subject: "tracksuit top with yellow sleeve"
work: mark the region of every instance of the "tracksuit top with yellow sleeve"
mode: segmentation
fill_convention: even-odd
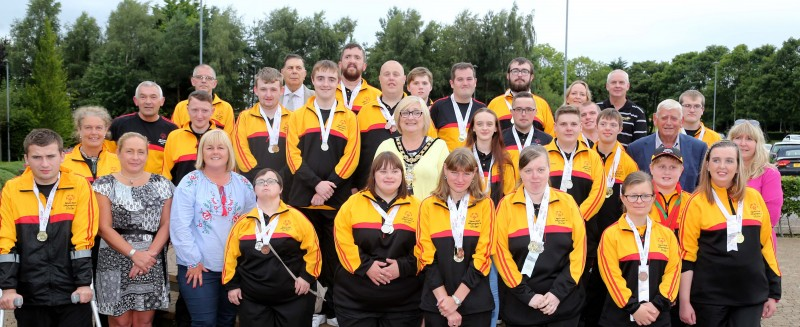
[[[85,177],[89,183],[93,183],[96,178],[118,172],[121,170],[120,162],[116,154],[109,150],[105,144],[103,146],[97,160],[96,174],[93,175],[87,161],[83,156],[80,150],[82,144],[77,144],[73,149],[65,154],[65,159],[61,165],[76,174]]]
[[[459,131],[454,109],[450,96],[448,96],[435,101],[430,108],[430,116],[434,127],[436,128],[438,137],[446,142],[450,152],[459,147],[464,146],[465,142],[459,141]],[[472,119],[478,109],[485,107],[487,106],[481,102],[471,98],[472,107],[469,116],[465,118],[466,125],[465,132],[469,130],[469,123]],[[467,111],[469,104],[465,103],[459,103],[459,107],[462,117]]]
[[[589,253],[589,257],[596,257],[596,250],[599,243],[602,232],[609,226],[614,223],[623,212],[623,205],[620,198],[621,185],[627,176],[632,173],[638,171],[638,166],[634,160],[628,155],[621,143],[617,142],[611,152],[606,155],[600,153],[597,149],[597,144],[592,148],[600,157],[604,164],[604,166],[602,178],[607,182],[607,176],[613,165],[614,157],[618,148],[621,148],[620,160],[614,178],[614,184],[611,185],[613,192],[611,196],[605,199],[594,219],[587,222],[587,238]],[[606,189],[603,189],[601,193],[605,196]]]
[[[311,223],[302,213],[281,201],[278,211],[269,217],[265,214],[263,218],[266,224],[275,219],[279,219],[269,243],[284,262],[286,268],[271,249],[267,255],[255,248],[256,242],[256,227],[259,223],[258,218],[258,208],[255,208],[233,225],[225,246],[224,265],[222,273],[222,281],[226,290],[241,289],[243,297],[258,303],[277,304],[290,302],[300,297],[314,295],[296,295],[295,290],[295,281],[286,269],[287,266],[294,275],[304,280],[313,286],[320,273],[321,265],[321,255],[317,236]]]
[[[336,107],[330,110],[333,120],[328,141],[329,150],[324,152],[321,148],[321,131],[319,121],[314,108],[315,96],[311,96],[305,106],[294,111],[290,117],[289,121],[286,145],[287,151],[287,164],[293,175],[293,182],[288,199],[290,205],[300,208],[305,207],[314,209],[331,210],[338,209],[347,199],[351,194],[351,177],[358,165],[360,153],[360,138],[356,115],[345,107],[341,101],[336,101]],[[310,203],[315,191],[316,184],[324,180],[332,182],[336,185],[333,196],[321,206],[312,207]],[[322,119],[326,124],[328,119]],[[323,118],[327,117],[323,112]]]
[[[71,295],[77,287],[90,285],[93,277],[91,253],[98,227],[98,204],[90,184],[85,177],[72,173],[67,167],[61,167],[59,184],[54,196],[54,200],[46,229],[47,239],[43,242],[36,239],[39,229],[38,204],[33,190],[34,178],[33,172],[28,168],[19,176],[8,181],[3,188],[0,200],[0,290],[14,289],[23,296],[26,306],[54,306],[71,304]],[[39,200],[44,205],[47,200],[48,193],[39,193]]]
[[[603,163],[598,153],[588,148],[582,143],[578,141],[573,158],[573,162],[572,179],[573,187],[565,192],[573,196],[574,200],[579,204],[581,214],[585,221],[589,221],[597,214],[605,199],[605,194],[606,182],[604,172]],[[554,139],[552,142],[544,147],[548,151],[550,164],[550,185],[556,188],[560,188],[565,162]]]
[[[214,93],[212,103],[214,110],[211,117],[211,120],[217,127],[223,129],[232,139],[235,122],[234,112],[232,106],[227,102],[219,98],[216,93]],[[182,101],[177,104],[170,119],[180,128],[186,126],[190,121],[190,117],[188,111],[188,99]]]
[[[447,294],[453,294],[461,283],[470,288],[470,292],[457,311],[463,315],[493,311],[494,305],[487,278],[491,264],[490,256],[493,252],[494,234],[494,213],[491,199],[485,198],[477,201],[470,197],[464,231],[463,241],[464,261],[454,262],[455,245],[450,223],[450,213],[446,201],[431,195],[421,202],[415,253],[418,260],[418,266],[424,274],[424,281],[420,309],[430,312],[438,312],[436,299],[432,291],[443,285]]]
[[[524,144],[526,137],[527,139],[528,134],[522,134],[513,127],[502,131],[502,136],[504,144],[513,164],[516,169],[514,179],[519,180],[519,154],[521,150],[517,145],[513,133],[517,133],[518,137],[520,138],[520,142]],[[538,144],[544,146],[548,144],[552,141],[552,136],[532,127],[529,133],[533,133],[531,144]]]
[[[720,134],[713,130],[708,128],[701,122],[701,128],[696,131],[692,136],[697,139],[706,143],[708,147],[721,140],[722,138]],[[705,131],[701,137],[701,132],[704,128]]]
[[[537,95],[532,95],[535,102],[536,114],[533,124],[536,129],[544,132],[553,137],[555,137],[554,126],[555,125],[552,111],[548,103],[541,97]],[[512,118],[510,105],[513,101],[513,96],[509,89],[505,93],[496,97],[489,102],[488,108],[495,112],[500,121],[501,129],[505,130],[512,126]]]
[[[367,190],[352,195],[339,210],[334,222],[334,240],[337,254],[344,270],[335,274],[334,296],[336,300],[336,305],[352,310],[372,313],[379,312],[404,312],[413,311],[419,308],[422,283],[422,279],[417,273],[417,263],[414,255],[419,207],[419,200],[412,196],[397,198],[387,204]],[[375,285],[366,274],[375,261],[386,262],[387,257],[398,261],[399,277],[384,285]],[[388,205],[384,210],[388,213],[395,207],[399,207],[393,223],[394,231],[385,235],[381,230],[384,220],[372,205],[373,202]]]
[[[504,196],[513,192],[516,186],[516,180],[515,176],[518,175],[514,166],[511,164],[510,157],[508,162],[500,163],[497,159],[491,167],[491,172],[487,171],[491,162],[493,156],[491,154],[484,154],[479,151],[479,158],[478,162],[482,167],[484,175],[481,178],[481,190],[485,191],[487,180],[490,181],[489,191],[487,193],[495,204],[499,202]],[[501,163],[503,167],[503,173],[501,177],[500,173],[500,167]],[[501,190],[500,180],[502,179],[502,188]]]
[[[353,177],[354,187],[361,189],[366,185],[372,162],[378,147],[384,140],[401,135],[395,127],[395,132],[385,128],[387,121],[383,116],[381,112],[381,108],[378,103],[379,99],[375,100],[363,106],[358,113],[357,118],[361,141],[360,155],[359,164]],[[394,108],[386,108],[393,114]]]
[[[764,303],[769,297],[779,301],[781,294],[781,276],[772,239],[771,224],[768,211],[761,195],[754,189],[747,187],[744,196],[742,230],[744,241],[738,244],[738,251],[727,251],[726,243],[727,239],[726,219],[712,199],[708,199],[700,188],[691,196],[682,210],[684,218],[680,226],[679,237],[683,258],[683,271],[694,271],[690,297],[693,303],[709,304],[725,306],[750,306]],[[727,191],[712,184],[712,187],[725,206],[728,214],[733,214],[738,206],[738,201],[730,200]]]
[[[279,104],[281,112],[280,129],[278,143],[279,151],[275,153],[269,153],[269,132],[266,128],[266,124],[262,116],[259,104],[255,104],[250,108],[240,113],[234,131],[233,143],[236,160],[239,171],[252,182],[259,171],[265,168],[271,168],[280,174],[284,181],[284,195],[289,191],[291,174],[287,165],[286,139],[291,112]]]
[[[550,196],[543,238],[544,248],[537,261],[531,276],[522,275],[521,270],[526,260],[530,238],[525,198],[524,187],[520,186],[515,192],[503,198],[497,208],[497,238],[494,259],[498,271],[504,283],[501,287],[506,289],[506,296],[502,297],[500,306],[503,319],[506,323],[517,325],[542,325],[574,317],[579,314],[585,297],[584,288],[577,286],[583,272],[586,256],[586,250],[584,222],[580,216],[578,207],[571,195],[549,187]],[[545,315],[539,310],[533,309],[527,305],[536,293],[543,295],[549,292],[561,300],[554,315]]]
[[[171,132],[167,138],[166,144],[164,148],[164,157],[161,175],[172,181],[175,186],[179,184],[182,178],[196,169],[195,165],[197,157],[199,141],[203,134],[197,135],[191,128],[191,123],[188,123],[183,127]],[[213,122],[210,122],[210,127],[205,133],[217,128]]]
[[[683,218],[681,209],[686,206],[691,194],[681,189],[679,184],[676,185],[676,190],[668,194],[663,194],[657,191],[655,193],[655,197],[653,205],[649,215],[651,218],[674,231],[676,238],[678,235],[679,227]]]
[[[636,235],[631,229],[623,214],[618,221],[604,231],[598,251],[598,264],[601,276],[608,290],[609,297],[605,303],[600,321],[601,326],[637,326],[635,322],[631,321],[630,316],[638,310],[642,302],[638,297],[638,280],[640,262],[639,253],[636,242],[643,242],[646,226],[637,226]],[[657,320],[649,326],[670,326],[670,313],[671,303],[676,299],[679,288],[681,269],[680,249],[673,231],[666,227],[653,221],[651,229],[650,246],[648,256],[649,300],[660,312]]]
[[[377,98],[381,95],[381,91],[367,83],[366,79],[361,78],[361,87],[354,101],[351,109],[357,116],[363,107],[370,105],[372,102],[377,101]],[[336,101],[347,108],[344,104],[349,98],[345,96],[347,92],[341,88],[341,82],[337,87],[336,96]]]

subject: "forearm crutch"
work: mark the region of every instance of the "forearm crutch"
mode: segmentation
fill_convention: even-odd
[[[90,301],[90,305],[92,310],[95,323],[95,327],[102,327],[102,326],[97,305],[95,292],[93,280],[90,286],[92,293],[92,297]],[[76,293],[72,293],[71,298],[72,303],[76,304],[80,302],[80,295]]]
[[[13,303],[16,308],[20,308],[23,304],[23,299],[22,297],[18,297],[14,299]],[[4,322],[5,316],[4,318],[5,312],[5,310],[0,309],[0,327],[2,327],[4,326]]]

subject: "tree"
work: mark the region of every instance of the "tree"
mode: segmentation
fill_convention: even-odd
[[[379,19],[382,30],[375,32],[377,42],[367,50],[369,53],[368,58],[367,75],[378,77],[381,65],[388,60],[395,60],[401,63],[407,72],[414,67],[427,66],[431,63],[425,58],[431,58],[431,45],[436,36],[425,33],[424,23],[419,12],[413,9],[409,9],[404,12],[395,7],[388,11],[387,17]],[[377,80],[372,82],[377,84]]]
[[[208,39],[205,56],[209,65],[216,69],[218,83],[215,92],[225,99],[236,109],[240,110],[249,106],[249,93],[251,76],[249,70],[249,63],[247,49],[248,45],[245,40],[245,28],[232,7],[221,10],[215,7],[210,10],[211,14],[208,26]]]
[[[70,135],[72,130],[70,104],[66,89],[66,74],[62,65],[63,60],[56,44],[56,37],[48,18],[45,18],[42,34],[38,39],[39,41],[36,54],[32,67],[32,75],[29,83],[26,88],[25,97],[25,102],[32,111],[34,117],[38,120],[40,127],[52,129],[63,136]]]
[[[58,44],[58,36],[60,32],[60,26],[58,18],[61,11],[61,4],[55,0],[30,0],[26,12],[26,16],[21,20],[16,20],[12,23],[10,35],[13,42],[9,56],[12,71],[11,74],[14,78],[25,80],[30,76],[34,59],[37,54],[37,50],[39,42],[39,37],[43,35],[44,23],[45,20],[50,20],[51,28],[56,38],[55,40]]]
[[[83,76],[91,60],[92,54],[99,48],[102,43],[102,34],[95,18],[89,16],[87,12],[82,12],[73,25],[69,27],[62,46],[64,58],[64,65],[67,75],[68,90],[72,98],[83,98],[82,94],[87,94],[92,91],[80,88],[80,80]]]

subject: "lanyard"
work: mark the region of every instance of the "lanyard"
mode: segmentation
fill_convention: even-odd
[[[384,118],[387,122],[386,126],[385,127],[387,130],[397,126],[393,116],[386,107],[383,103],[382,98],[381,96],[377,101],[381,109],[381,113]]]
[[[34,179],[33,186],[33,191],[38,203],[39,227],[39,233],[46,232],[50,214],[54,201],[56,192],[60,182],[60,171],[59,173],[57,179],[50,192],[47,197],[46,203],[44,206],[42,203],[39,196],[40,195],[37,184]]]
[[[590,149],[592,148],[589,142],[589,139],[584,135],[586,134],[581,133],[581,137],[583,138],[584,142],[584,143],[588,149]],[[577,151],[577,148],[576,149]]]
[[[575,155],[578,150],[577,145],[575,149],[570,155],[568,159],[565,152],[559,148],[559,151],[564,161],[564,168],[563,170],[561,184],[559,188],[560,190],[565,192],[569,189],[571,189],[573,185],[572,180],[573,160]]]
[[[550,188],[546,186],[541,202],[538,214],[535,211],[533,202],[529,196],[527,191],[523,188],[523,192],[525,196],[527,222],[530,240],[528,247],[528,251],[525,262],[522,268],[521,273],[530,277],[540,254],[544,251],[544,243],[543,238],[549,205]]]
[[[448,195],[447,204],[450,215],[450,222],[452,234],[456,249],[463,249],[463,240],[465,224],[469,202],[469,192],[467,192],[460,202],[460,206],[457,207],[452,198]]]
[[[264,120],[268,134],[269,138],[269,144],[270,150],[278,145],[280,129],[281,122],[281,118],[282,110],[280,105],[278,105],[276,110],[274,116],[273,124],[270,124],[268,118],[264,112],[259,103],[259,112]]]
[[[606,184],[607,188],[606,198],[609,198],[613,192],[613,188],[615,180],[615,176],[617,171],[620,160],[622,150],[621,145],[617,144],[614,157],[611,168],[608,172]]]
[[[371,200],[371,203],[373,207],[380,215],[384,220],[381,227],[381,231],[386,234],[391,234],[394,230],[393,223],[398,212],[400,207],[399,205],[395,205],[394,207],[390,209],[388,213],[381,208],[376,202]]]
[[[638,230],[628,215],[626,214],[626,220],[633,233],[633,238],[637,246],[640,261],[638,277],[638,301],[649,301],[649,269],[648,260],[649,256],[652,222],[650,218],[646,216],[646,226],[644,238],[644,245],[640,240]]]
[[[314,107],[320,126],[320,130],[322,145],[322,150],[327,152],[328,146],[328,140],[331,130],[333,120],[335,113],[335,109],[337,106],[337,102],[334,100],[329,117],[328,116],[327,122],[323,123],[322,116],[320,109],[316,100],[314,102]]]
[[[658,210],[660,221],[662,224],[674,230],[678,229],[677,219],[680,210],[681,200],[682,202],[680,183],[676,187],[676,194],[678,198],[672,207],[672,210],[669,209],[669,201],[664,200],[664,204],[662,205],[657,198],[654,204]],[[663,195],[660,196],[663,198]]]
[[[358,85],[357,83],[356,87],[352,90],[350,99],[348,101],[346,91],[347,90],[343,82],[340,82],[341,90],[343,98],[345,101],[345,105],[348,109],[352,110],[353,105],[355,100],[359,93],[362,85],[362,79],[360,79]]]
[[[494,158],[492,155],[490,162],[487,173],[483,171],[481,161],[479,158],[477,150],[477,145],[473,145],[473,154],[478,164],[478,170],[480,177],[481,175],[485,182],[484,192],[489,192],[491,187],[492,169],[494,162]]]
[[[517,148],[520,152],[526,147],[530,146],[533,138],[534,131],[534,127],[532,126],[531,125],[531,129],[524,143],[522,143],[517,133],[516,126],[513,131],[512,129],[512,134],[514,138]]]
[[[456,102],[454,94],[451,94],[450,99],[453,106],[455,116],[456,116],[457,123],[459,134],[459,141],[462,142],[466,140],[467,132],[467,120],[469,119],[473,103],[471,98],[469,101],[469,104],[465,116],[462,116],[461,113],[460,108],[457,102]]]
[[[739,200],[735,214],[728,214],[727,210],[714,190],[712,192],[715,202],[720,211],[726,217],[727,239],[727,251],[738,251],[738,243],[743,242],[742,228],[743,210],[744,199]]]
[[[692,136],[699,140],[703,140],[703,139],[705,132],[706,131],[704,126],[702,124],[698,132],[699,134],[700,135]],[[687,134],[685,129],[683,128],[681,128],[681,133],[683,134]]]
[[[259,223],[257,224],[255,229],[256,243],[255,248],[260,251],[265,245],[269,243],[278,223],[280,215],[278,215],[267,224],[265,222],[263,218],[264,214],[260,208],[257,208],[258,212],[258,216],[257,218]]]

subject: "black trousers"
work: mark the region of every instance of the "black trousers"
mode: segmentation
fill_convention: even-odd
[[[23,307],[14,310],[14,314],[17,321],[18,327],[92,327],[92,310],[89,303],[83,304],[72,304],[56,306],[43,306],[23,305]]]
[[[336,317],[335,304],[333,297],[334,279],[334,274],[341,265],[337,254],[333,237],[334,221],[337,211],[333,210],[322,210],[301,208],[300,210],[309,220],[312,224],[316,232],[319,242],[322,260],[321,273],[318,280],[327,289],[321,313],[330,318]]]
[[[419,327],[422,319],[422,314],[421,310],[416,310],[400,312],[368,312],[357,310],[348,309],[337,306],[336,311],[338,323],[340,327]]]
[[[759,327],[761,323],[761,314],[763,310],[763,304],[748,306],[729,306],[702,304],[692,303],[696,317],[696,327]]]
[[[462,315],[462,320],[461,327],[485,327],[490,325],[491,321],[492,311],[484,312],[467,315]],[[437,312],[430,312],[424,311],[423,314],[425,321],[425,327],[448,327],[448,319]]]
[[[505,327],[574,327],[578,326],[580,319],[580,315],[564,320],[549,323],[545,324],[535,325],[516,325],[506,324]]]
[[[307,326],[311,326],[315,299],[314,295],[309,293],[295,300],[280,304],[274,305],[269,305],[250,300],[243,298],[240,303],[239,308],[239,322],[241,327],[276,327]]]
[[[601,277],[597,263],[597,257],[588,256],[586,260],[586,266],[578,287],[584,287],[586,291],[586,298],[580,319],[585,327],[595,327],[600,325],[598,325],[604,304],[608,296],[608,290]]]

